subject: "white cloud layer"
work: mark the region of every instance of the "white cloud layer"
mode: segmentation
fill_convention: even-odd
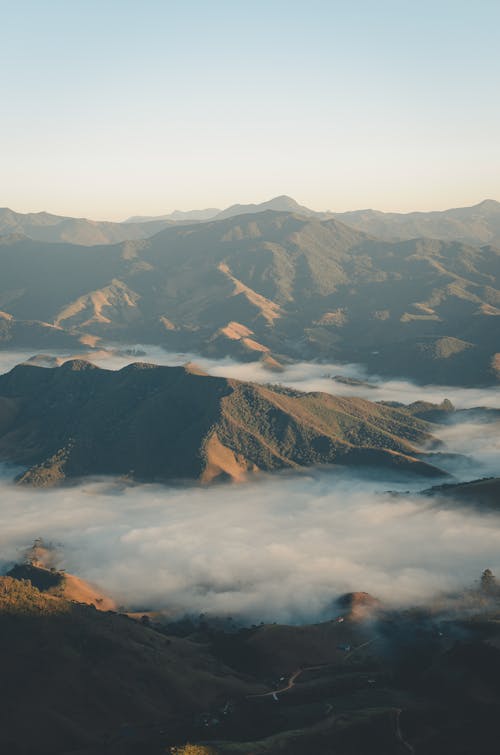
[[[301,476],[277,476],[246,484],[180,488],[145,486],[121,488],[108,481],[93,481],[78,487],[40,492],[0,483],[0,560],[4,566],[18,558],[23,549],[38,535],[59,545],[63,567],[97,584],[123,604],[141,610],[153,608],[175,613],[202,612],[240,616],[253,620],[303,621],[331,616],[331,600],[347,590],[365,590],[386,601],[404,603],[421,602],[440,592],[470,584],[486,566],[500,571],[500,522],[498,516],[460,507],[437,508],[432,502],[409,493],[400,498],[381,492],[383,486],[324,471]]]
[[[322,391],[336,395],[359,396],[372,401],[396,401],[407,404],[417,400],[423,400],[439,403],[446,397],[459,409],[478,407],[500,408],[500,391],[497,387],[485,388],[467,388],[439,385],[417,385],[406,379],[388,379],[368,374],[361,365],[308,362],[300,362],[288,365],[282,373],[271,372],[258,362],[241,363],[230,358],[211,359],[187,352],[170,352],[153,345],[134,344],[129,346],[119,345],[122,355],[98,356],[91,359],[95,364],[110,369],[118,369],[135,361],[146,361],[162,365],[177,366],[191,362],[195,362],[211,375],[230,377],[237,379],[262,383],[280,383],[303,391]],[[0,373],[6,372],[19,363],[35,355],[33,350],[0,351]],[[349,385],[332,379],[337,375],[369,382],[371,386]],[[145,354],[137,356],[123,354],[125,349],[136,350]],[[52,356],[71,356],[66,353],[52,350],[46,353]]]
[[[150,607],[174,613],[201,612],[239,616],[254,620],[302,621],[328,617],[334,597],[348,590],[365,590],[384,600],[406,603],[422,602],[438,592],[470,584],[486,566],[500,572],[500,517],[453,505],[441,509],[412,491],[397,498],[383,491],[411,487],[386,480],[374,482],[341,471],[323,470],[295,476],[277,475],[239,485],[204,487],[120,486],[112,481],[95,481],[65,489],[36,491],[11,485],[14,469],[0,468],[0,566],[14,562],[35,537],[39,536],[60,546],[61,566],[99,585],[122,604],[142,610]],[[155,347],[144,347],[148,355],[139,359],[165,364],[181,364],[193,359],[212,374],[286,384],[296,388],[408,402],[418,399],[440,401],[447,396],[460,408],[478,406],[500,407],[498,390],[416,386],[407,381],[384,381],[372,377],[375,389],[333,382],[327,375],[365,376],[356,365],[299,364],[288,367],[285,373],[275,376],[254,364],[239,364],[227,359],[217,362],[185,354],[170,354]],[[447,451],[469,455],[469,464],[458,458],[443,465],[463,480],[499,472],[500,425],[476,419],[438,431]],[[0,372],[32,355],[26,352],[0,352]],[[96,361],[105,366],[117,369],[135,358],[114,357]]]

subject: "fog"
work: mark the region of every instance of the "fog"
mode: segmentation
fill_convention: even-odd
[[[122,345],[111,347],[109,354],[99,353],[91,358],[94,363],[109,369],[118,369],[135,361],[145,361],[168,366],[178,366],[194,361],[209,374],[262,383],[277,383],[305,391],[322,391],[336,395],[359,396],[372,401],[395,401],[406,404],[419,400],[439,403],[445,398],[450,399],[457,409],[471,408],[479,406],[500,409],[500,389],[496,387],[476,388],[436,385],[417,385],[406,379],[388,379],[367,373],[361,365],[353,364],[302,362],[287,365],[282,372],[275,372],[265,368],[260,362],[239,362],[230,358],[210,359],[193,353],[169,352],[158,346],[140,344]],[[32,350],[0,351],[0,373],[8,371],[15,365],[32,357],[36,352]],[[335,375],[365,381],[371,385],[350,385],[334,380]],[[53,351],[46,352],[51,356],[68,357],[69,353]],[[143,353],[136,356],[124,353],[127,350]]]
[[[147,485],[126,486],[111,480],[90,481],[80,486],[43,491],[12,485],[16,470],[3,464],[0,468],[0,567],[4,570],[17,559],[37,536],[56,544],[60,566],[96,584],[127,608],[164,610],[169,615],[208,613],[238,617],[250,621],[312,621],[335,615],[334,598],[349,590],[366,590],[386,602],[406,605],[424,602],[437,594],[470,585],[487,566],[500,572],[500,517],[448,503],[445,507],[416,493],[423,482],[401,483],[388,478],[375,481],[341,470],[315,470],[293,475],[262,476],[241,485],[166,487]],[[259,365],[210,360],[190,354],[172,354],[155,347],[134,347],[148,352],[145,356],[115,355],[96,358],[98,364],[115,369],[137,359],[164,364],[182,364],[194,360],[211,374],[285,384],[296,388],[408,402],[421,399],[440,402],[446,396],[459,408],[478,406],[500,407],[500,395],[497,389],[467,389],[431,386],[419,388],[407,381],[384,381],[370,376],[375,387],[349,386],[323,376],[331,374],[367,378],[356,365],[295,364],[279,374],[270,373]],[[433,461],[462,480],[499,473],[500,441],[499,422],[487,422],[480,414],[436,430],[445,451],[461,455]],[[0,352],[0,372],[31,356],[33,352]]]
[[[497,387],[485,388],[465,388],[433,385],[419,386],[406,380],[386,380],[373,375],[368,375],[360,365],[343,364],[296,363],[288,366],[282,373],[271,372],[258,362],[242,363],[228,358],[216,360],[187,352],[168,352],[158,346],[135,344],[126,346],[110,346],[92,355],[92,361],[99,366],[109,369],[119,369],[135,361],[145,361],[168,366],[180,366],[193,361],[210,374],[264,383],[276,383],[306,391],[323,391],[334,395],[359,396],[372,401],[389,400],[407,404],[417,400],[422,400],[439,403],[445,398],[449,398],[458,410],[479,407],[500,409],[500,391]],[[433,432],[443,443],[442,451],[451,454],[467,455],[468,458],[434,460],[435,464],[461,481],[486,476],[494,476],[500,474],[500,421],[490,422],[480,414],[476,417],[467,417],[443,428],[433,427]],[[0,351],[0,374],[33,356],[33,350]],[[334,380],[330,375],[363,380],[371,385],[350,385]],[[49,351],[47,357],[71,358],[67,352]]]
[[[17,559],[36,536],[57,544],[61,566],[97,584],[124,605],[138,610],[161,609],[172,615],[204,612],[242,617],[249,620],[308,621],[336,615],[331,602],[346,590],[365,590],[392,604],[419,603],[438,593],[471,584],[486,566],[500,571],[500,532],[498,516],[463,508],[442,507],[412,493],[397,497],[381,492],[387,483],[369,483],[328,471],[311,474],[268,478],[242,485],[179,488],[151,486],[121,487],[111,481],[93,481],[78,487],[46,491],[17,488],[5,481],[0,484],[0,550],[3,569]]]

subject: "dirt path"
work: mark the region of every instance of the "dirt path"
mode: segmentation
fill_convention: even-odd
[[[396,734],[397,738],[402,744],[410,755],[414,755],[415,751],[414,747],[405,740],[402,733],[400,723],[400,716],[403,710],[400,709],[396,709],[396,719],[395,723],[396,729]]]
[[[294,687],[297,679],[300,675],[306,671],[317,669],[332,664],[324,664],[320,666],[314,666],[302,668],[295,670],[289,678],[288,683],[284,687],[264,693],[249,695],[248,698],[256,698],[273,697],[288,691]]]
[[[254,698],[276,697],[292,689],[295,685],[297,680],[304,672],[322,669],[338,664],[336,660],[328,663],[300,668],[294,671],[289,678],[288,683],[284,687],[264,693],[249,695],[247,699]],[[356,647],[344,657],[344,661],[351,657],[359,650],[373,643],[376,639],[372,639]]]
[[[364,647],[366,647],[375,642],[376,638],[374,638],[368,641],[367,641],[356,647],[345,656],[344,660],[346,660],[354,655],[356,652]]]

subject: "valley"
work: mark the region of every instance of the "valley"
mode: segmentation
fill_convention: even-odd
[[[2,4],[2,91],[0,197],[0,755],[498,755],[500,706],[500,205],[499,2],[399,2],[202,2],[21,0]]]
[[[147,238],[106,245],[90,246],[32,240],[24,236],[0,236],[0,341],[6,349],[28,346],[81,349],[112,341],[156,344],[167,350],[193,351],[212,358],[229,357],[246,361],[265,360],[274,369],[289,361],[313,360],[361,363],[367,370],[389,377],[406,377],[423,384],[430,382],[460,385],[495,385],[498,381],[498,344],[495,323],[500,312],[499,273],[500,250],[493,244],[474,245],[463,241],[420,237],[397,241],[379,239],[331,217],[306,212],[298,206],[292,211],[270,209],[227,216],[189,225],[174,224]]]
[[[236,207],[209,217],[148,218],[91,229],[48,218],[13,218],[34,236],[0,237],[0,573],[0,636],[10,652],[2,673],[9,694],[3,706],[0,746],[17,755],[162,755],[166,752],[211,754],[440,755],[444,752],[488,754],[500,699],[494,674],[498,661],[498,474],[500,410],[496,316],[499,253],[492,228],[449,238],[445,221],[441,238],[410,238],[402,219],[382,219],[399,232],[352,226],[330,213],[314,213],[284,197],[266,206]],[[115,225],[133,228],[123,242]]]

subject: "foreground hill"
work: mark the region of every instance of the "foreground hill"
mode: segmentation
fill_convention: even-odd
[[[441,474],[436,468],[420,460],[417,446],[431,442],[428,425],[404,411],[353,398],[337,398],[321,393],[308,394],[198,374],[195,369],[163,367],[137,363],[116,372],[99,369],[88,362],[74,360],[54,369],[22,364],[0,378],[0,458],[29,468],[20,481],[46,487],[68,478],[94,474],[123,474],[142,480],[197,479],[207,482],[222,477],[241,479],[248,472],[298,468],[318,464],[366,465],[432,476]]]
[[[74,575],[52,569],[48,569],[42,566],[26,563],[16,565],[8,572],[7,576],[20,580],[29,580],[33,586],[48,595],[52,595],[76,602],[93,606],[97,609],[102,611],[115,610],[117,606],[113,600],[101,592],[97,587]]]
[[[0,712],[0,751],[14,755],[160,755],[170,752],[203,755],[311,755],[402,755],[413,752],[423,755],[442,753],[493,755],[496,749],[500,694],[498,678],[500,670],[499,599],[495,581],[486,594],[480,587],[452,597],[452,613],[444,598],[441,607],[389,610],[365,592],[350,594],[332,604],[332,618],[322,623],[298,626],[262,625],[226,632],[217,628],[217,621],[183,621],[184,629],[101,611],[37,590],[29,581],[0,576],[0,641],[3,647],[2,678],[4,692]]]
[[[4,689],[0,717],[0,751],[12,755],[52,755],[75,752],[134,752],[125,748],[135,731],[144,733],[155,726],[157,737],[160,730],[174,738],[195,716],[211,706],[222,705],[228,698],[259,690],[259,685],[248,681],[209,655],[203,646],[187,639],[166,637],[124,616],[106,612],[37,590],[29,581],[0,576],[0,641],[6,652],[2,654],[2,680]]]
[[[420,239],[385,243],[332,219],[271,210],[184,226],[171,226],[149,239],[114,245],[86,247],[63,244],[44,244],[21,237],[0,240],[0,305],[6,333],[4,343],[15,346],[20,322],[38,322],[38,329],[30,325],[34,349],[39,350],[38,333],[52,327],[52,338],[62,338],[62,333],[96,344],[98,339],[159,344],[167,348],[242,359],[279,358],[356,361],[381,374],[404,375],[423,382],[438,382],[467,385],[496,383],[500,375],[500,352],[496,335],[500,312],[500,250],[492,246],[474,247],[462,243]]]

